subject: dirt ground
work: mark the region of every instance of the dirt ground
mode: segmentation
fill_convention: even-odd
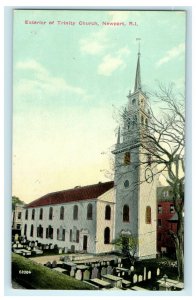
[[[60,257],[65,256],[61,254],[59,254],[57,255],[41,256],[33,257],[29,257],[29,259],[36,262],[41,264],[45,264],[45,263],[49,262],[53,263],[51,262],[55,261],[59,262],[60,261]]]

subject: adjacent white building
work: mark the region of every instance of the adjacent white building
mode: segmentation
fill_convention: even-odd
[[[153,176],[153,167],[151,161],[151,157],[144,146],[143,135],[150,121],[150,114],[147,95],[142,91],[140,72],[140,53],[138,53],[138,58],[135,79],[135,85],[133,93],[129,91],[128,100],[128,104],[124,112],[122,121],[123,125],[118,134],[117,144],[113,153],[115,156],[115,172],[114,181],[82,187],[77,187],[73,189],[52,193],[44,196],[30,203],[23,212],[23,230],[22,234],[26,236],[28,240],[37,240],[44,244],[53,244],[71,251],[86,251],[89,253],[105,253],[114,250],[113,240],[121,235],[131,235],[138,238],[138,244],[137,255],[139,259],[154,257],[156,256],[156,194],[157,182]],[[149,162],[144,164],[145,161]]]

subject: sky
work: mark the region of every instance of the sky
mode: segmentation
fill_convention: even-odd
[[[166,84],[174,82],[178,91],[184,89],[185,73],[185,13],[176,11],[95,11],[24,10],[15,10],[14,15],[13,56],[13,165],[12,194],[28,203],[45,194],[70,188],[111,180],[106,174],[111,169],[111,150],[116,142],[117,136],[118,121],[115,116],[118,109],[127,103],[127,94],[133,90],[137,60],[138,44],[137,38],[140,38],[141,64],[141,77],[143,89],[155,89],[157,85],[157,80]],[[104,25],[105,23],[124,22],[123,26]],[[31,24],[33,20],[43,24]]]

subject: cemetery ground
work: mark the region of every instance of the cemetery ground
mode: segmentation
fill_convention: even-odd
[[[19,288],[21,286],[27,289],[74,290],[116,289],[125,290],[180,290],[184,287],[182,282],[178,282],[177,278],[178,274],[176,261],[169,259],[165,257],[153,259],[137,261],[131,263],[129,259],[125,257],[119,252],[100,254],[98,255],[81,252],[75,253],[68,252],[63,249],[51,244],[44,245],[37,242],[18,240],[12,242],[12,274],[13,288]]]
[[[75,254],[56,254],[51,252],[27,258],[19,254],[13,253],[12,260],[12,280],[27,289],[73,290],[115,289],[132,290],[171,290],[180,290],[179,286],[174,284],[177,280],[177,271],[176,262],[169,259],[164,258],[136,261],[134,265],[130,267],[130,262],[125,258],[119,255],[110,254],[106,255]],[[170,280],[172,280],[169,287],[164,286],[163,276],[166,274]],[[18,288],[14,285],[13,283],[13,288]]]

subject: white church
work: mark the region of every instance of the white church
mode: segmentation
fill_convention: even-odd
[[[147,130],[146,126],[150,120],[150,115],[147,96],[142,90],[140,70],[140,51],[138,55],[135,79],[134,92],[129,92],[128,101],[123,116],[123,127],[119,128],[117,142],[115,146],[115,150],[112,152],[115,157],[115,168],[114,181],[102,183],[55,192],[45,195],[38,199],[28,204],[23,211],[22,216],[22,235],[31,241],[37,241],[43,244],[55,244],[67,251],[78,251],[97,254],[100,253],[108,253],[115,250],[115,246],[112,242],[121,235],[137,237],[138,241],[137,254],[138,259],[152,258],[156,256],[156,200],[157,180],[153,177],[152,170],[152,166],[150,154],[145,151],[142,145],[142,131]],[[140,164],[145,159],[149,159],[147,164]]]

